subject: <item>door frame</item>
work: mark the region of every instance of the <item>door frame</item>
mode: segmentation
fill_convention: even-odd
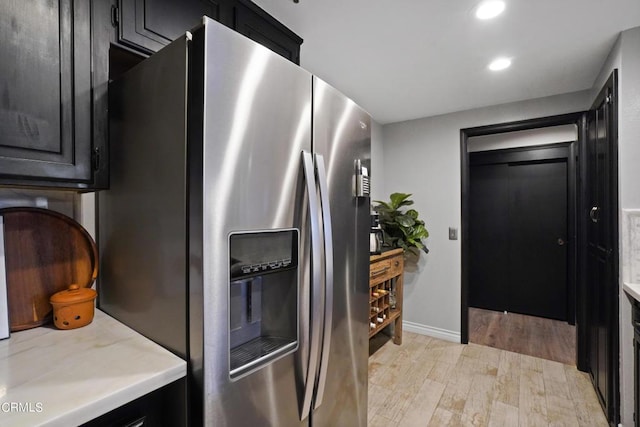
[[[580,154],[586,141],[586,112],[571,113],[477,127],[460,129],[461,185],[461,342],[466,345],[469,341],[469,299],[469,226],[470,196],[469,192],[470,184],[470,163],[468,147],[468,138],[476,136],[481,136],[571,124],[575,124],[578,130],[577,141],[571,144],[567,161],[568,173],[568,226],[569,244],[568,263],[567,267],[569,288],[574,289],[576,329],[576,361],[579,370],[586,370],[586,332],[582,326],[586,310],[583,304],[584,292],[577,284],[578,266],[578,242],[580,228],[578,214],[581,199],[577,184],[580,172],[578,168]]]

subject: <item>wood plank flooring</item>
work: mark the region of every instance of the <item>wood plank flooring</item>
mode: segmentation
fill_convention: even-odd
[[[575,365],[576,348],[575,337],[575,327],[565,322],[514,313],[506,313],[469,307],[469,341],[473,343],[515,352],[568,364]]]
[[[608,426],[588,376],[571,366],[557,362],[474,344],[462,345],[403,331],[403,345],[397,346],[380,334],[372,339],[369,362],[369,398],[368,427],[457,426]]]

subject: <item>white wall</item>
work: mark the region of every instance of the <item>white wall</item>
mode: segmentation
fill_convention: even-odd
[[[80,195],[79,212],[76,217],[76,219],[87,231],[95,240],[96,236],[96,220],[97,218],[95,202],[96,204],[96,193],[82,193]]]
[[[387,125],[383,126],[385,193],[400,192],[412,193],[416,208],[425,221],[430,234],[427,244],[431,252],[427,255],[421,254],[416,263],[408,263],[405,276],[404,309],[403,319],[406,323],[405,329],[429,334],[447,339],[460,341],[461,252],[459,240],[453,241],[448,240],[448,227],[460,228],[461,222],[460,149],[460,129],[586,110],[591,102],[590,90],[568,94],[460,112]]]
[[[2,187],[0,190],[0,208],[11,207],[37,207],[52,210],[63,214],[72,218],[77,219],[78,203],[78,194],[73,192],[57,190],[37,189]]]
[[[639,27],[622,32],[593,87],[592,96],[596,96],[614,68],[619,68],[618,129],[619,191],[620,254],[624,253],[624,246],[627,242],[627,231],[622,227],[623,223],[621,213],[622,209],[640,209],[640,203],[640,139],[640,54],[640,26]],[[633,344],[633,329],[631,323],[631,302],[622,289],[622,278],[626,275],[621,261],[620,268],[620,358],[621,370],[620,374],[621,386],[621,423],[626,426],[633,426],[634,383],[633,385],[634,370],[633,359],[634,355]]]
[[[370,189],[372,204],[374,200],[383,200],[387,198],[384,192],[384,170],[383,161],[384,155],[382,133],[382,125],[381,125],[372,119],[371,124],[371,176],[370,181],[371,191]]]

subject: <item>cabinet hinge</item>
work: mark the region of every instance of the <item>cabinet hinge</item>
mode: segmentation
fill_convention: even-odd
[[[92,153],[92,168],[94,172],[100,169],[100,149],[99,147],[95,147]]]
[[[117,26],[119,22],[119,10],[117,6],[112,6],[111,11],[111,21],[113,26]]]

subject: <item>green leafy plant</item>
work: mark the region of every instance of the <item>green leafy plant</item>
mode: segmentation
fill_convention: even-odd
[[[390,195],[390,202],[376,200],[374,209],[379,215],[380,224],[383,232],[384,242],[384,246],[394,248],[402,248],[406,251],[410,251],[417,255],[420,249],[427,254],[429,251],[422,241],[429,236],[428,230],[426,229],[424,221],[418,218],[419,214],[415,209],[401,210],[403,207],[412,205],[414,203],[410,198],[412,194],[400,193],[394,193]]]

